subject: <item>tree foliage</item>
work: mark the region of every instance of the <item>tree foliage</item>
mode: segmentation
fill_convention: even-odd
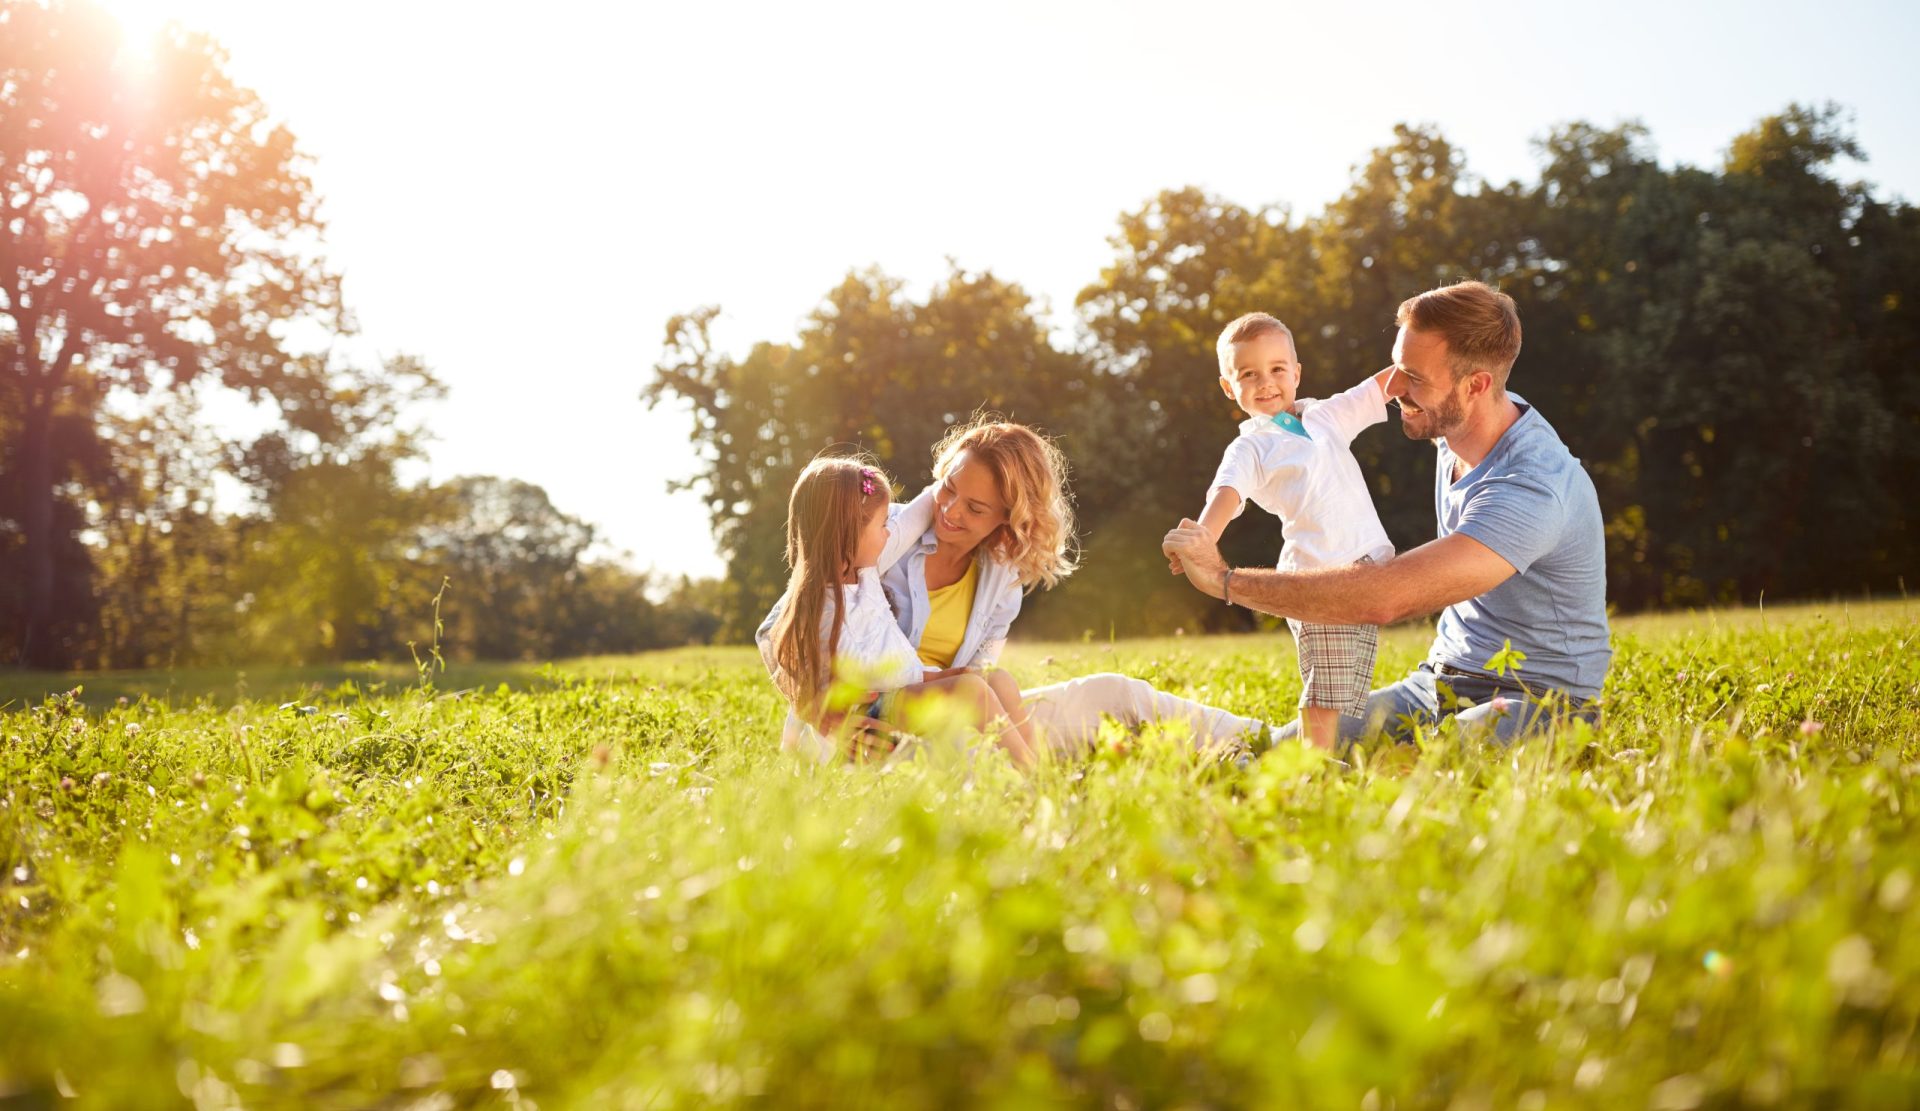
[[[692,403],[695,441],[707,461],[698,485],[707,498],[720,544],[732,555],[724,614],[727,635],[748,634],[784,583],[784,522],[788,492],[800,469],[821,450],[855,443],[874,454],[904,488],[917,489],[931,479],[929,447],[955,422],[982,408],[1064,433],[1083,426],[1054,423],[1094,398],[1093,371],[1084,360],[1051,347],[1024,291],[991,275],[953,270],[923,301],[908,297],[898,281],[873,272],[851,274],[822,300],[793,342],[761,342],[740,360],[714,349],[710,329],[716,307],[676,316],[667,325],[666,351],[644,396],[651,404],[672,398]]]
[[[61,490],[86,476],[113,393],[177,389],[207,375],[255,400],[274,402],[290,426],[323,436],[333,433],[329,360],[288,343],[297,325],[335,334],[349,327],[335,275],[314,250],[321,227],[314,189],[291,132],[272,121],[260,100],[226,75],[223,52],[210,39],[175,29],[157,40],[149,57],[131,56],[111,18],[94,5],[11,0],[0,8],[0,193],[7,217],[0,225],[0,397],[14,416],[6,479],[19,504],[22,656],[45,664],[66,655],[81,623],[56,623],[57,576]]]
[[[918,305],[882,274],[858,274],[830,293],[796,343],[758,345],[739,363],[713,350],[705,329],[716,308],[676,318],[647,397],[692,400],[707,469],[700,477],[734,584],[729,632],[743,631],[780,589],[778,527],[792,474],[816,450],[843,441],[875,450],[912,481],[946,422],[978,406],[1007,407],[1060,435],[1072,461],[1088,560],[1073,580],[1033,607],[1023,626],[1056,633],[1210,628],[1249,620],[1169,581],[1156,543],[1169,524],[1195,512],[1238,416],[1215,387],[1214,337],[1237,314],[1261,308],[1293,326],[1309,397],[1341,390],[1389,361],[1396,305],[1410,294],[1468,276],[1495,283],[1518,300],[1527,338],[1511,387],[1540,409],[1594,475],[1608,523],[1610,599],[1627,608],[1897,587],[1920,559],[1915,473],[1920,472],[1920,377],[1910,360],[1920,338],[1920,213],[1839,175],[1847,160],[1865,158],[1838,108],[1793,106],[1734,138],[1720,167],[1662,165],[1643,126],[1567,123],[1538,141],[1539,177],[1496,185],[1471,176],[1462,155],[1433,127],[1403,127],[1355,168],[1349,189],[1315,216],[1238,203],[1192,187],[1165,191],[1118,218],[1110,261],[1076,300],[1083,349],[1058,350],[1014,287],[992,282],[995,317],[1020,326],[984,334],[977,316],[952,311],[989,287],[956,277]],[[1354,445],[1389,533],[1403,550],[1432,537],[1432,452],[1392,430],[1366,433]],[[1270,561],[1281,542],[1276,524],[1249,513],[1228,532],[1226,551],[1239,564]]]

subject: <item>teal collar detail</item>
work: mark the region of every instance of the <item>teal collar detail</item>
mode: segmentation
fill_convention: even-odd
[[[1289,411],[1283,411],[1274,415],[1272,419],[1273,424],[1285,431],[1307,439],[1312,439],[1300,419]]]

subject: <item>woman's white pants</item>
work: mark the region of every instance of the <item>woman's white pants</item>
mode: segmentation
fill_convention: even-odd
[[[1099,673],[1025,691],[1022,698],[1042,736],[1055,752],[1070,753],[1092,746],[1103,721],[1110,718],[1129,730],[1151,723],[1176,728],[1184,724],[1199,749],[1228,744],[1266,727],[1261,722],[1161,691],[1143,680],[1115,673]]]

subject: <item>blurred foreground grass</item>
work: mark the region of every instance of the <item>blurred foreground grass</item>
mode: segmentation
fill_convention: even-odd
[[[1883,603],[1622,621],[1604,724],[1498,751],[1429,736],[1420,751],[1375,752],[1347,770],[1289,748],[1246,770],[1194,761],[1174,737],[1153,737],[1021,780],[998,763],[930,759],[884,768],[801,768],[775,752],[779,708],[750,651],[729,648],[450,673],[423,692],[408,671],[264,672],[84,677],[86,700],[40,699],[35,679],[7,676],[0,722],[0,1097],[99,1106],[952,1106],[956,1105],[1662,1107],[1829,1104],[1900,1107],[1920,1103],[1920,676],[1914,603]],[[1114,669],[1254,715],[1283,720],[1299,687],[1285,636],[1023,646],[1008,661],[1025,684]],[[1385,639],[1381,677],[1410,668],[1428,639],[1417,627]]]

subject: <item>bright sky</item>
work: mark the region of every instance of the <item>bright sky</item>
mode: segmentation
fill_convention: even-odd
[[[1283,202],[1311,214],[1342,192],[1355,165],[1400,122],[1436,122],[1478,175],[1501,181],[1535,172],[1530,142],[1558,122],[1644,120],[1663,160],[1716,163],[1732,136],[1793,100],[1846,105],[1871,161],[1856,172],[1889,193],[1920,198],[1914,57],[1920,46],[1920,6],[1891,3],[1338,4],[977,2],[970,4],[419,3],[400,0],[108,0],[135,29],[174,17],[223,41],[235,76],[258,91],[316,159],[333,257],[373,350],[421,354],[452,388],[430,414],[433,477],[486,472],[534,481],[644,566],[705,575],[722,570],[698,497],[665,490],[696,467],[686,415],[638,402],[672,312],[718,302],[728,349],[791,336],[821,295],[851,268],[874,264],[925,289],[954,260],[1019,282],[1052,305],[1065,329],[1075,293],[1097,276],[1116,217],[1164,188],[1196,184],[1244,204]]]

